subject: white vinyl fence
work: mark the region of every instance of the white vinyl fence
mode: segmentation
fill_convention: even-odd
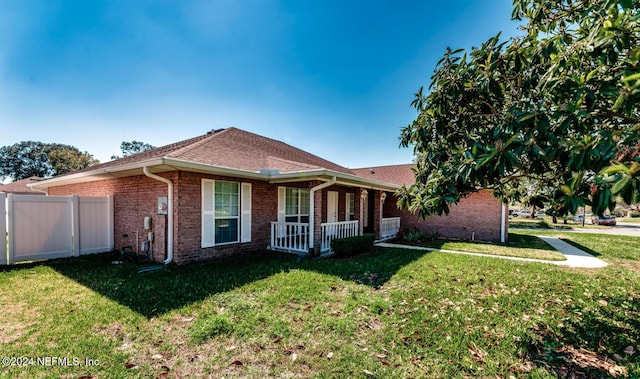
[[[0,248],[0,264],[10,264],[23,261],[52,259],[108,251],[113,248],[113,197],[82,197],[74,196],[62,197],[31,195],[17,195],[0,193],[0,231],[5,231],[7,238]]]

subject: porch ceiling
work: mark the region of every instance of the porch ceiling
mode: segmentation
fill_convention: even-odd
[[[340,185],[348,187],[371,189],[394,192],[401,187],[398,185],[381,181],[364,178],[354,175],[326,171],[326,170],[315,172],[286,173],[272,176],[269,183],[278,184],[316,180],[326,182],[331,181],[333,177],[336,177],[336,185]]]

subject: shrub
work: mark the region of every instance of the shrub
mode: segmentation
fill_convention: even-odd
[[[640,212],[638,211],[633,211],[630,213],[630,217],[635,218],[636,218],[640,217]]]
[[[431,232],[423,231],[416,228],[412,230],[402,230],[399,235],[399,237],[406,242],[413,244],[417,244],[422,242],[435,240],[439,238],[439,231],[435,230]]]
[[[414,230],[404,234],[403,239],[408,242],[415,243],[425,238],[425,234],[419,230]]]
[[[331,241],[331,247],[334,252],[337,256],[350,256],[371,251],[376,237],[372,234],[365,234],[365,235],[346,238],[339,239],[335,239]]]
[[[229,333],[233,330],[233,325],[227,317],[217,314],[213,314],[197,320],[191,328],[189,333],[193,340],[198,343],[202,343],[215,336]]]

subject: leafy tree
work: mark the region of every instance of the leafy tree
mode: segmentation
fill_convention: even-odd
[[[32,176],[45,177],[49,177],[62,174],[99,163],[90,153],[83,152],[72,146],[54,143],[47,143],[32,141],[25,141],[9,146],[4,146],[0,148],[0,178],[8,177],[15,181],[27,178]]]
[[[120,148],[122,152],[123,156],[121,157],[126,157],[132,155],[142,152],[150,150],[156,148],[150,144],[134,140],[130,142],[124,141],[121,143]],[[121,158],[120,156],[114,155],[111,156],[111,160]]]
[[[401,188],[398,204],[422,215],[449,213],[449,205],[481,187],[491,189],[504,201],[518,201],[536,194],[528,193],[524,183],[534,183],[547,191],[540,194],[557,203],[559,212],[574,212],[586,203],[598,214],[614,206],[617,196],[630,205],[640,201],[640,46],[640,2],[631,0],[514,0],[513,19],[521,21],[525,35],[502,42],[499,34],[470,51],[448,49],[434,71],[428,93],[418,90],[412,103],[418,113],[416,119],[401,131],[401,146],[413,146],[417,163],[415,185]]]

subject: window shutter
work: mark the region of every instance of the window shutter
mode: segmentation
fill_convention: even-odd
[[[285,222],[286,218],[286,187],[278,187],[278,210],[277,221],[280,223]],[[282,225],[277,226],[277,237],[280,238],[284,237],[286,234],[286,226]]]
[[[215,245],[215,230],[214,213],[215,209],[214,204],[214,186],[215,182],[212,180],[202,179],[202,239],[201,243],[202,247],[210,247]]]
[[[251,191],[252,187],[251,183],[242,183],[241,186],[241,242],[251,242],[251,228],[252,224],[251,213],[251,202],[252,196]]]
[[[277,221],[280,222],[285,222],[286,216],[285,218],[286,208],[286,187],[278,187],[278,214]]]
[[[351,194],[349,193],[347,193],[345,197],[345,221],[350,221],[350,202]]]

